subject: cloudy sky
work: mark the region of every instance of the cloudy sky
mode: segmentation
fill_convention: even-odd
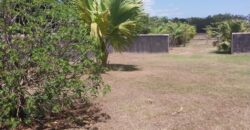
[[[209,15],[212,15],[220,13],[229,13],[234,14],[245,15],[250,14],[250,0],[143,0],[144,2],[144,7],[147,13],[148,13],[152,16],[166,16],[170,18],[176,17],[180,17],[184,18],[189,17],[205,17]]]

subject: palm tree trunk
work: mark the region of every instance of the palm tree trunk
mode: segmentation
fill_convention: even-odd
[[[103,54],[101,58],[101,62],[103,63],[100,63],[104,66],[108,65],[107,64],[109,52],[108,52],[105,42],[102,42],[101,45],[102,52]]]
[[[108,54],[109,55],[107,51],[105,52],[104,53],[102,59],[102,65],[105,66],[107,65],[108,58]]]

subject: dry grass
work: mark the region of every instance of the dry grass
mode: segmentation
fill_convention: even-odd
[[[110,57],[110,63],[115,64],[115,69],[104,75],[104,79],[112,86],[112,92],[105,97],[96,100],[101,103],[104,111],[112,117],[105,123],[95,124],[101,130],[156,130],[178,130],[182,129],[199,130],[209,130],[214,129],[218,130],[241,129],[250,129],[250,55],[225,55],[212,53],[216,48],[211,47],[211,41],[201,40],[194,40],[185,48],[174,48],[170,54],[112,54]]]

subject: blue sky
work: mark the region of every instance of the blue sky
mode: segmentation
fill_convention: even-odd
[[[170,18],[177,17],[185,18],[190,17],[205,17],[209,15],[212,15],[222,13],[229,13],[234,14],[245,15],[250,14],[250,0],[142,0],[144,1],[144,5],[145,11],[151,15],[152,16],[166,16]]]

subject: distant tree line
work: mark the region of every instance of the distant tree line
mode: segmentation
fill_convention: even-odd
[[[208,16],[204,18],[197,17],[185,18],[176,18],[170,19],[166,17],[155,17],[157,16],[151,17],[149,16],[145,14],[146,15],[141,16],[141,21],[140,25],[143,27],[138,31],[141,33],[152,33],[152,29],[153,31],[153,32],[158,29],[159,29],[159,27],[166,23],[170,22],[168,21],[175,22],[187,23],[196,27],[197,33],[204,33],[206,32],[205,28],[210,25],[228,20],[246,20],[250,21],[250,14],[247,16],[240,15],[224,14],[220,14]]]

